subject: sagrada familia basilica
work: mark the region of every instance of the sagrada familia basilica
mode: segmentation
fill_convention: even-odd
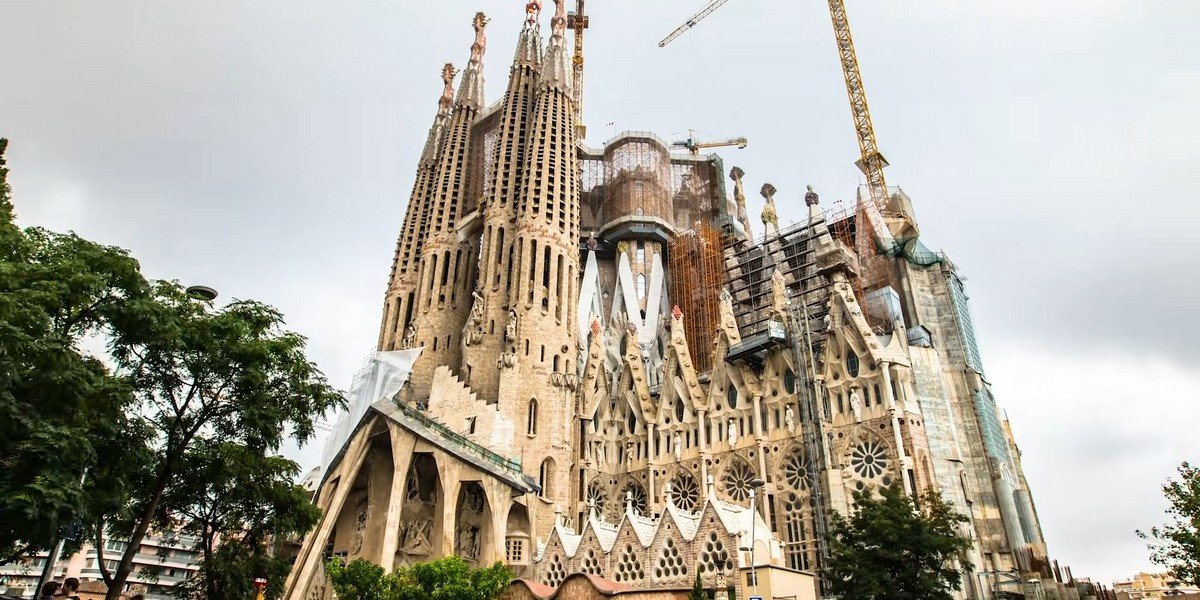
[[[314,489],[324,519],[304,541],[287,585],[288,599],[331,598],[323,567],[331,557],[364,558],[388,568],[455,554],[478,566],[504,561],[533,597],[546,598],[586,573],[593,586],[655,590],[689,589],[698,571],[705,587],[748,595],[810,597],[817,595],[830,514],[849,512],[854,493],[894,485],[915,497],[934,489],[970,520],[960,531],[974,542],[961,596],[990,599],[1017,573],[1042,571],[1047,558],[1039,521],[1007,419],[996,403],[979,352],[962,279],[949,259],[921,244],[911,200],[896,187],[876,215],[861,189],[854,207],[826,210],[812,189],[803,194],[809,218],[787,226],[778,223],[776,189],[763,184],[762,232],[756,233],[745,209],[745,173],[714,155],[677,151],[651,133],[625,132],[596,149],[581,144],[579,71],[566,42],[567,16],[559,0],[545,41],[535,0],[516,41],[504,97],[488,106],[483,83],[487,18],[476,14],[469,60],[454,89],[455,68],[444,67],[444,89],[417,167],[388,285],[378,348],[355,387],[374,391],[346,420]]]

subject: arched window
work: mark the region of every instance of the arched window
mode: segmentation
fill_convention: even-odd
[[[541,497],[551,498],[554,496],[553,491],[554,470],[555,466],[552,458],[547,457],[541,464],[539,471],[539,485],[541,489]]]
[[[537,434],[537,419],[538,417],[537,412],[538,408],[536,399],[531,398],[528,404],[527,435],[532,436]]]
[[[729,382],[727,390],[727,403],[730,409],[736,409],[737,405],[738,395],[738,391],[736,386]]]
[[[845,364],[847,372],[850,377],[857,377],[859,373],[859,368],[860,364],[858,356],[851,351],[847,353]]]
[[[790,394],[794,394],[796,391],[796,380],[794,372],[792,370],[788,369],[785,373],[783,378],[785,391]]]
[[[637,297],[640,299],[645,299],[646,295],[647,286],[646,282],[646,278],[644,274],[639,274],[636,279],[636,285]]]

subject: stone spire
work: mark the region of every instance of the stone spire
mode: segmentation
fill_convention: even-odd
[[[482,70],[482,60],[486,47],[485,25],[490,21],[483,12],[477,12],[473,20],[473,26],[476,36],[471,48],[471,53],[468,65],[464,72],[457,99],[458,104],[468,106],[477,111],[481,110],[485,104],[484,91],[484,80]]]
[[[471,301],[471,289],[475,274],[471,242],[460,242],[456,229],[466,203],[470,149],[475,120],[483,105],[482,58],[487,45],[484,30],[488,18],[482,13],[476,13],[472,23],[475,34],[471,55],[450,110],[444,141],[439,146],[426,216],[418,233],[422,246],[419,256],[419,272],[416,284],[412,321],[415,326],[415,344],[424,348],[414,367],[410,380],[416,399],[423,399],[428,393],[434,368],[441,365],[458,366],[460,355],[460,337]]]
[[[766,201],[766,203],[761,214],[761,218],[764,224],[766,237],[778,236],[778,219],[777,212],[774,200],[774,195],[777,190],[771,183],[765,183],[761,188],[760,193]]]
[[[747,240],[753,240],[753,233],[746,207],[746,201],[742,179],[744,176],[744,172],[740,167],[734,166],[731,170],[729,175],[734,183],[734,196],[737,212],[737,218],[743,227]]]
[[[536,67],[540,65],[542,60],[542,40],[538,20],[542,6],[540,0],[532,0],[526,4],[527,16],[518,40],[517,46],[514,55],[513,68],[515,69],[520,66],[531,66]]]
[[[510,288],[515,287],[520,248],[516,244],[516,208],[527,173],[526,168],[530,118],[540,84],[542,57],[542,41],[538,19],[542,3],[534,0],[526,4],[526,19],[518,38],[505,94],[500,109],[494,152],[495,158],[488,179],[491,183],[479,202],[483,228],[480,240],[478,288],[483,298],[480,320],[488,325],[482,338],[463,347],[463,371],[471,364],[470,385],[479,398],[492,403],[498,400],[500,370],[481,366],[495,362],[498,355],[502,364],[516,361],[520,320],[509,306]]]
[[[380,350],[392,350],[400,347],[402,338],[411,321],[412,304],[415,298],[417,266],[424,237],[424,228],[427,221],[439,153],[445,138],[446,126],[450,116],[453,97],[453,81],[456,71],[452,64],[448,63],[442,67],[443,93],[438,103],[439,107],[418,163],[416,175],[398,240],[386,296],[378,345]]]
[[[548,88],[553,88],[571,94],[571,78],[572,72],[565,41],[566,18],[565,7],[565,0],[555,0],[556,10],[551,22],[552,32],[542,68],[543,85]]]
[[[561,0],[557,0],[554,30],[541,71],[543,80],[530,113],[524,171],[515,222],[515,254],[507,303],[518,319],[515,365],[500,372],[499,406],[513,422],[524,422],[525,403],[537,398],[539,414],[549,426],[538,431],[537,437],[517,436],[518,456],[535,456],[560,466],[573,464],[575,403],[558,400],[574,386],[578,356],[578,306],[580,221],[577,136],[567,60],[564,47],[565,16]],[[555,482],[552,489],[571,490],[570,468],[553,469]],[[539,473],[538,463],[522,464],[528,473]]]

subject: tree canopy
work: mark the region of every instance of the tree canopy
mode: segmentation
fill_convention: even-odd
[[[0,564],[51,547],[58,536],[71,531],[75,542],[93,539],[110,598],[119,597],[147,531],[196,534],[203,559],[200,575],[179,592],[207,598],[244,597],[253,576],[275,575],[267,594],[278,593],[287,567],[273,558],[268,543],[307,532],[319,517],[306,492],[294,484],[299,466],[275,454],[287,437],[302,442],[312,437],[314,420],[343,402],[305,355],[305,338],[284,328],[282,313],[261,302],[238,299],[218,307],[208,300],[191,297],[177,281],[146,281],[136,260],[122,249],[98,244],[74,235],[17,227],[3,155],[8,143],[0,139]],[[107,534],[128,542],[114,572],[109,572],[103,553]]]
[[[830,585],[830,595],[846,600],[919,599],[926,600],[950,600],[962,584],[962,571],[970,568],[968,557],[970,540],[959,535],[958,528],[968,519],[957,513],[934,491],[922,495],[920,508],[896,485],[882,489],[878,497],[868,490],[855,495],[853,513],[848,517],[835,513],[832,517],[828,547],[830,554],[822,570],[822,576]]]
[[[1188,462],[1183,462],[1178,469],[1179,481],[1170,480],[1161,488],[1170,505],[1166,511],[1171,521],[1164,525],[1152,528],[1147,532],[1138,531],[1139,536],[1150,541],[1151,558],[1155,563],[1167,568],[1171,576],[1192,586],[1200,586],[1200,468],[1193,466]]]
[[[138,263],[123,250],[94,243],[73,234],[58,234],[38,228],[21,229],[16,225],[4,157],[7,141],[0,139],[0,564],[38,550],[49,549],[58,534],[70,528],[85,536],[92,517],[112,506],[115,491],[129,485],[124,467],[108,468],[100,458],[120,456],[130,464],[141,460],[145,432],[139,420],[124,412],[134,396],[130,379],[114,375],[100,358],[81,349],[90,338],[115,334],[114,322],[126,320],[122,312],[149,295],[149,285],[141,275]]]
[[[385,573],[382,567],[359,558],[345,565],[336,559],[327,564],[327,572],[337,598],[341,600],[495,600],[507,589],[512,579],[512,573],[500,561],[486,568],[472,569],[461,557],[452,556],[398,569],[391,573]]]

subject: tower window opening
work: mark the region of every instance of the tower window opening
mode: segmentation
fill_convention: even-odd
[[[531,398],[528,404],[527,415],[527,434],[534,437],[537,433],[538,406],[535,398]]]

